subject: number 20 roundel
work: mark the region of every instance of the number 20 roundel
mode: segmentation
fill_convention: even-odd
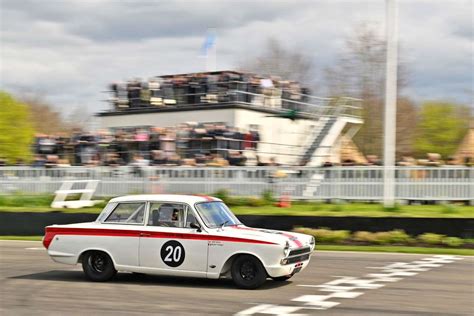
[[[170,240],[165,243],[161,248],[161,258],[165,264],[171,267],[177,267],[181,265],[184,261],[185,257],[185,251],[183,245],[177,241],[173,240]]]

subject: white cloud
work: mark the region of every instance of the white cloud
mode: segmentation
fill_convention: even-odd
[[[27,1],[1,0],[1,88],[18,94],[35,91],[44,95],[61,110],[70,113],[73,106],[85,106],[92,112],[105,109],[107,105],[100,101],[106,97],[102,92],[108,83],[132,77],[148,77],[154,75],[204,70],[204,62],[198,55],[207,27],[218,27],[218,66],[223,69],[235,68],[241,60],[257,55],[268,36],[277,37],[286,45],[312,56],[318,69],[332,64],[343,47],[345,39],[357,24],[363,22],[375,23],[383,34],[385,8],[384,1],[212,1],[93,1],[31,0]],[[418,99],[445,98],[468,103],[472,97],[465,92],[473,86],[472,70],[473,66],[473,1],[456,1],[446,2],[401,0],[400,5],[400,35],[403,58],[407,60],[412,78],[406,92]]]

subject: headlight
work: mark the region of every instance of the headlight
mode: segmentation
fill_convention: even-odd
[[[290,250],[290,245],[288,241],[286,241],[286,244],[283,250],[284,255],[286,258],[289,254]]]
[[[315,239],[312,235],[310,242],[310,246],[314,249],[315,243]]]

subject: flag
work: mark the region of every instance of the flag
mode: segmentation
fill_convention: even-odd
[[[201,51],[202,55],[207,57],[208,55],[209,50],[211,49],[215,46],[216,36],[215,31],[211,30],[210,29],[207,33],[205,40],[202,46]]]

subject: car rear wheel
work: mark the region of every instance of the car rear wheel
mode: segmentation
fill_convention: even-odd
[[[259,287],[266,281],[267,275],[266,271],[262,264],[256,257],[249,255],[241,255],[235,259],[232,265],[231,272],[232,278],[234,282],[238,288],[247,289],[254,289]]]
[[[107,281],[111,279],[117,272],[115,268],[112,260],[109,255],[104,252],[100,251],[91,251],[86,253],[85,253],[82,259],[82,265],[86,278],[92,281],[101,282]]]
[[[276,281],[282,282],[287,280],[291,278],[293,276],[291,275],[287,275],[287,276],[274,277],[272,278],[275,282]]]

